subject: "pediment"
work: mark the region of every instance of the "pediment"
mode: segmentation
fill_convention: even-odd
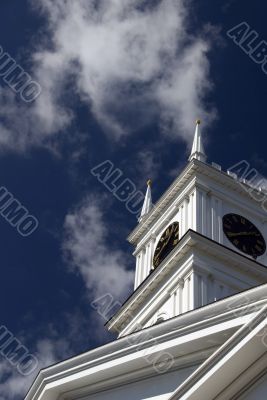
[[[169,400],[180,400],[184,399],[191,400],[212,400],[247,399],[261,399],[264,397],[251,397],[252,393],[260,393],[266,386],[266,381],[262,381],[260,387],[255,383],[261,375],[266,373],[267,363],[266,351],[267,337],[266,333],[267,321],[267,306],[263,306],[259,312],[255,314],[253,318],[242,327],[213,354],[170,396]],[[249,388],[253,385],[251,391]]]

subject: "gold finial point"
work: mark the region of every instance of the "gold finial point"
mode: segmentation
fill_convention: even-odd
[[[150,188],[152,184],[152,180],[150,178],[147,182],[147,186],[150,186]]]
[[[200,125],[201,124],[201,120],[199,119],[196,120],[196,125]]]

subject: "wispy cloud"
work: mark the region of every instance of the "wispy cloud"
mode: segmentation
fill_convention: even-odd
[[[46,34],[38,36],[40,40],[31,56],[33,75],[42,87],[42,94],[30,107],[18,104],[10,95],[4,112],[0,114],[5,120],[0,129],[0,144],[14,146],[17,139],[22,148],[28,145],[47,142],[54,135],[69,126],[75,115],[75,110],[68,100],[71,92],[84,104],[109,136],[116,139],[133,132],[158,117],[163,132],[181,137],[187,141],[191,141],[192,131],[192,119],[199,116],[205,119],[207,125],[215,118],[215,111],[206,106],[205,97],[212,87],[209,71],[208,53],[214,33],[211,29],[203,35],[196,36],[189,31],[188,22],[191,3],[183,0],[164,0],[151,3],[144,0],[98,0],[32,0],[31,3],[36,12],[44,15],[47,22]]]
[[[33,382],[40,369],[46,368],[57,362],[59,362],[68,358],[74,356],[82,351],[85,351],[92,346],[92,336],[97,338],[94,343],[98,341],[99,345],[111,339],[103,329],[104,321],[99,318],[96,312],[90,318],[90,310],[88,306],[88,314],[84,315],[78,307],[70,313],[62,312],[61,318],[54,323],[52,322],[42,326],[40,321],[36,328],[27,333],[19,333],[18,337],[23,345],[28,345],[29,350],[38,361],[38,366],[31,374],[22,376],[18,371],[17,368],[4,359],[4,357],[0,356],[0,400],[21,400],[24,396]],[[102,330],[99,329],[102,323]]]
[[[52,339],[42,339],[36,341],[35,348],[35,353],[34,353],[38,360],[38,370],[27,376],[23,376],[19,374],[16,368],[3,359],[0,362],[0,373],[1,377],[0,382],[0,400],[8,400],[21,399],[30,387],[39,369],[46,367],[67,356],[70,350],[67,341],[64,339],[50,340]]]
[[[59,325],[49,324],[40,336],[40,326],[28,335],[18,335],[22,343],[30,343],[30,349],[38,361],[38,370],[69,357],[77,353],[77,349],[90,347],[90,342],[85,340],[82,332],[90,332],[90,337],[95,336],[100,344],[111,339],[103,327],[105,320],[91,307],[88,302],[108,293],[114,297],[114,302],[120,302],[128,295],[133,285],[133,271],[129,269],[129,259],[122,251],[112,248],[109,244],[110,229],[105,222],[105,214],[101,209],[102,199],[98,196],[87,196],[65,217],[63,248],[65,260],[71,271],[80,274],[84,282],[88,303],[88,314],[84,315],[80,310],[74,310],[71,314],[64,312]],[[21,376],[14,367],[4,360],[0,360],[0,399],[11,400],[19,398],[26,393],[33,381],[38,371],[28,376]],[[64,334],[61,333],[64,326]]]
[[[128,294],[133,284],[133,272],[127,268],[128,260],[125,254],[121,250],[112,249],[108,242],[109,237],[112,233],[105,221],[105,216],[100,207],[101,200],[94,196],[88,196],[71,212],[66,216],[65,223],[65,238],[63,244],[63,249],[67,262],[81,275],[88,290],[88,296],[92,299],[108,293],[112,294],[116,300],[122,300],[124,296]]]

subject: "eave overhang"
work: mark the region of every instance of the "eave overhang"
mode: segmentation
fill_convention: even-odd
[[[168,320],[163,323],[132,334],[100,347],[62,362],[40,371],[36,379],[24,400],[57,400],[62,394],[64,399],[69,399],[88,394],[90,390],[103,390],[119,384],[126,384],[128,380],[142,379],[155,374],[154,365],[148,366],[145,360],[144,354],[149,354],[153,352],[161,352],[165,349],[173,354],[175,361],[174,370],[197,361],[202,362],[208,358],[240,328],[249,322],[258,311],[267,305],[267,284],[246,291],[245,299],[242,293]]]

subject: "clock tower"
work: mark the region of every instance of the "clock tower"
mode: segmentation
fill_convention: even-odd
[[[256,200],[255,191],[252,198],[246,180],[240,184],[232,172],[223,172],[217,163],[208,164],[200,130],[200,121],[197,121],[193,147],[186,167],[156,203],[152,204],[151,181],[148,181],[146,196],[138,224],[127,240],[133,245],[136,261],[135,290],[106,326],[118,335],[119,339],[40,371],[24,400],[122,400],[126,398],[133,400],[261,400],[266,398],[267,388],[267,360],[266,356],[267,340],[267,260],[265,240],[267,236],[266,212]],[[102,316],[113,307],[109,303],[111,295],[103,293],[96,311]]]
[[[208,164],[202,138],[199,119],[197,120],[193,144],[189,162],[181,173],[156,203],[152,205],[151,188],[151,181],[149,181],[146,196],[138,225],[127,238],[135,248],[133,254],[136,258],[135,291],[107,325],[110,330],[119,333],[119,337],[147,328],[161,322],[267,282],[267,258],[265,240],[267,236],[267,217],[259,202],[249,194],[230,171],[223,172],[220,166],[215,163]]]

